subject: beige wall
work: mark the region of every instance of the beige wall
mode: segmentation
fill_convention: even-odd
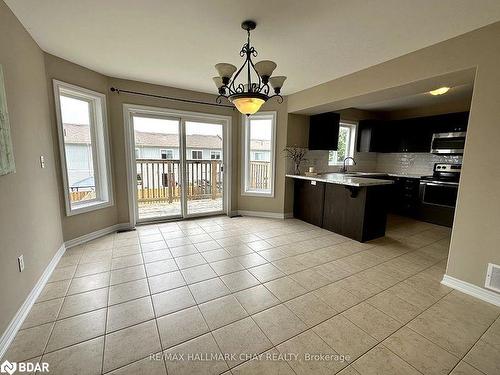
[[[242,187],[242,175],[243,171],[242,167],[243,147],[242,136],[243,126],[239,125],[238,138],[238,149],[237,153],[238,167],[237,179],[238,187],[238,210],[248,211],[265,212],[284,214],[284,203],[285,181],[285,174],[286,164],[283,151],[286,145],[287,129],[287,104],[286,97],[284,101],[281,105],[273,98],[263,106],[261,111],[276,111],[276,136],[275,159],[275,178],[274,197],[258,197],[245,195],[241,195]],[[240,124],[241,122],[241,114],[240,116]]]
[[[113,206],[85,213],[70,216],[66,216],[63,188],[62,171],[60,167],[59,146],[58,141],[56,116],[54,100],[53,85],[53,78],[62,81],[105,94],[107,95],[108,118],[109,130],[111,134],[112,123],[110,121],[109,111],[108,78],[105,76],[85,68],[49,54],[45,54],[45,63],[47,79],[47,86],[49,94],[49,107],[51,118],[53,135],[57,166],[57,183],[59,190],[62,224],[64,240],[67,241],[97,230],[109,227],[117,223],[117,203]]]
[[[204,113],[232,116],[232,136],[233,156],[237,149],[237,140],[239,124],[238,112],[230,108],[208,106],[201,104],[186,103],[175,101],[132,95],[111,93],[107,91],[109,106],[108,110],[111,118],[111,136],[113,153],[115,178],[115,199],[118,211],[118,223],[129,223],[127,181],[126,169],[123,109],[123,104],[133,104]],[[127,80],[110,78],[108,87],[115,87],[126,90],[137,91],[172,97],[215,103],[216,96],[209,94]],[[233,210],[237,205],[237,190],[233,185],[232,194]],[[232,162],[232,175],[237,176],[237,163]]]
[[[216,95],[104,76],[82,67],[46,53],[45,59],[47,68],[48,85],[52,86],[52,79],[56,79],[104,93],[107,97],[110,138],[111,142],[115,205],[109,208],[68,217],[62,211],[64,239],[69,240],[90,232],[105,228],[112,225],[129,222],[129,214],[125,152],[123,104],[132,104],[228,116],[232,116],[231,134],[232,158],[231,162],[233,183],[231,187],[232,211],[242,210],[284,213],[285,169],[285,161],[282,151],[286,144],[287,120],[286,98],[283,104],[278,104],[274,99],[264,105],[262,111],[277,111],[277,126],[275,193],[274,198],[241,196],[242,136],[242,118],[239,112],[230,108],[216,107],[199,104],[181,102],[122,93],[118,94],[108,91],[111,87],[185,99],[215,103]],[[53,94],[51,94],[50,108],[53,124],[54,138],[57,134]],[[64,198],[60,190],[62,210],[64,209]],[[59,172],[58,181],[62,186],[62,180]],[[55,142],[56,152],[59,146]]]
[[[127,184],[123,110],[123,104],[132,104],[229,116],[232,116],[232,140],[233,154],[238,150],[238,133],[240,117],[236,111],[232,109],[140,96],[124,94],[118,94],[110,92],[111,87],[160,95],[215,103],[215,95],[115,78],[105,76],[78,65],[46,53],[45,60],[47,75],[47,84],[49,88],[50,103],[49,107],[51,115],[53,136],[57,140],[57,126],[52,88],[52,80],[56,79],[106,94],[107,99],[108,121],[108,128],[111,144],[112,166],[114,197],[114,206],[69,217],[65,216],[63,190],[59,189],[64,240],[67,241],[97,230],[106,228],[116,224],[129,223],[129,212]],[[238,200],[237,189],[233,184],[232,193],[233,209],[237,209]],[[237,175],[238,163],[232,162],[233,176]],[[58,185],[62,187],[62,178],[60,168],[58,168]],[[54,146],[59,164],[58,145],[56,140]]]
[[[291,95],[288,99],[288,108],[290,112],[311,111],[335,107],[344,102],[361,103],[362,98],[375,92],[413,83],[420,80],[477,67],[469,123],[469,127],[452,238],[447,274],[478,286],[483,286],[488,262],[500,264],[500,232],[498,228],[500,221],[500,174],[498,165],[500,137],[500,96],[498,92],[500,85],[500,22],[489,26],[361,71]]]
[[[56,172],[59,168],[54,157],[53,146],[43,54],[4,2],[0,1],[0,62],[3,66],[6,92],[16,169],[16,173],[0,176],[0,331],[3,332],[26,298],[63,241],[61,232],[59,198]],[[18,270],[17,257],[24,254],[25,270],[21,274]],[[39,155],[45,156],[46,169],[40,169]]]

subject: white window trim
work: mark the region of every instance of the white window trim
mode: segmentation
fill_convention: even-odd
[[[136,209],[135,210],[137,198],[135,180],[136,172],[136,165],[132,151],[135,144],[132,117],[135,114],[155,116],[154,115],[179,117],[182,119],[192,119],[196,121],[211,120],[219,121],[224,124],[224,174],[224,184],[225,194],[223,211],[229,216],[234,213],[232,203],[232,156],[233,152],[232,143],[232,116],[228,116],[209,114],[202,112],[196,112],[156,107],[124,103],[122,107],[124,119],[125,146],[126,158],[127,180],[127,188],[129,208],[129,221],[130,227],[135,227],[138,220]],[[207,216],[203,214],[192,214],[187,217]],[[184,157],[181,153],[180,158]]]
[[[243,126],[242,137],[242,149],[244,150],[244,154],[242,160],[241,187],[241,196],[247,196],[267,198],[274,198],[275,194],[276,157],[276,138],[277,116],[277,111],[258,112],[258,113],[250,116],[242,115],[242,122]],[[271,192],[264,192],[254,191],[247,189],[247,184],[248,180],[247,175],[247,166],[250,160],[249,120],[258,116],[267,117],[272,117],[271,145],[270,156],[272,169],[271,176]]]
[[[191,154],[191,160],[203,160],[203,150],[197,149],[192,149],[190,150]],[[201,152],[201,157],[202,158],[198,159],[193,158],[193,152]]]
[[[352,129],[350,133],[350,137],[349,141],[350,147],[352,151],[352,155],[347,155],[353,157],[355,152],[356,143],[357,127],[358,123],[353,121],[344,120],[340,120],[339,125],[339,126],[343,126],[342,125],[351,127]],[[332,162],[331,163],[328,159],[328,165],[331,166],[342,166],[343,162],[336,161]],[[328,154],[328,158],[329,160],[329,156]]]
[[[110,146],[108,134],[107,118],[106,97],[104,94],[90,90],[74,85],[57,80],[53,80],[54,95],[60,154],[64,191],[66,215],[71,216],[100,209],[114,205],[113,186],[110,157]],[[92,139],[96,147],[100,147],[99,158],[95,154],[95,148],[93,148],[94,172],[97,198],[93,200],[71,205],[69,192],[68,171],[65,152],[64,131],[60,103],[60,94],[65,91],[72,91],[76,93],[75,98],[80,99],[87,99],[91,105],[91,108],[97,110],[91,112],[94,124],[99,122],[102,123],[102,127],[93,128],[91,133]],[[72,94],[64,93],[66,97]],[[104,180],[104,186],[100,186]]]
[[[168,151],[171,151],[172,155],[172,158],[171,159],[165,158],[167,159],[161,159],[164,160],[174,160],[174,150],[172,149],[160,149],[160,158],[162,157],[162,153],[164,150],[167,155]]]
[[[221,160],[222,152],[219,150],[210,150],[210,159],[213,160]],[[212,159],[212,154],[215,154],[216,152],[219,156],[219,158]]]

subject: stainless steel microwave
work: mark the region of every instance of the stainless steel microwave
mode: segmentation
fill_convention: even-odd
[[[466,135],[466,132],[453,132],[449,133],[437,133],[433,134],[431,145],[431,153],[436,154],[462,155],[464,151]]]

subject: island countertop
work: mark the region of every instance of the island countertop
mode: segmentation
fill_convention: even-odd
[[[294,175],[286,174],[286,177],[298,179],[308,180],[348,186],[360,187],[364,187],[380,185],[389,185],[394,183],[393,181],[389,180],[370,178],[347,176],[341,173],[330,173],[311,177],[303,175]]]

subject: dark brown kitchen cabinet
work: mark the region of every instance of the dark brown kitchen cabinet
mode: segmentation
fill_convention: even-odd
[[[331,150],[336,151],[338,148],[338,142],[340,118],[339,113],[329,112],[316,115],[312,115],[310,118],[309,135],[309,150]]]
[[[385,235],[387,207],[387,197],[390,185],[380,185],[361,187],[355,187],[296,178],[294,184],[294,217],[307,222],[334,232],[362,242]]]
[[[391,203],[391,211],[400,215],[412,217],[416,217],[420,202],[419,199],[419,185],[420,179],[418,178],[396,177],[392,186]]]
[[[433,116],[429,116],[398,120],[387,121],[381,120],[363,120],[359,122],[358,128],[357,151],[362,152],[398,153],[405,152],[430,152],[432,137],[433,133],[448,132],[466,131],[468,120],[468,112],[459,112]]]
[[[386,205],[387,185],[360,187],[351,187],[343,185],[331,184],[326,184],[325,191],[325,197],[323,219],[323,228],[356,240],[362,242],[377,238],[385,235],[387,209]]]
[[[325,182],[313,181],[302,179],[295,179],[294,192],[294,217],[304,221],[321,227],[323,222],[323,210],[324,204]]]

